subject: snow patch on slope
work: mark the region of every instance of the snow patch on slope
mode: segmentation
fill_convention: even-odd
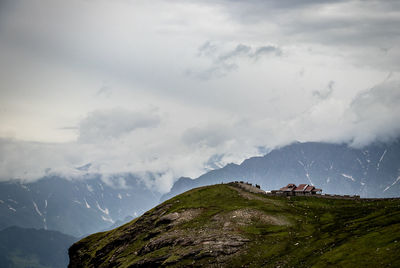
[[[30,191],[30,190],[26,185],[22,184],[19,185],[24,189],[28,191]]]
[[[107,215],[109,215],[109,211],[108,208],[102,209],[97,201],[96,202],[97,208],[103,213]]]
[[[387,151],[387,149],[385,149],[385,150],[380,158],[379,162],[377,164],[377,168],[379,171],[380,165]]]
[[[310,183],[310,185],[314,185],[312,181],[311,180],[309,173],[307,171],[306,176],[308,179]]]
[[[383,191],[384,192],[391,188],[393,186],[400,181],[400,175],[390,186],[386,187]]]
[[[35,209],[39,216],[40,215],[42,218],[43,216],[43,215],[39,209],[37,205],[33,200],[32,202],[33,204]]]
[[[343,174],[345,173],[341,174],[342,176],[353,181],[354,183],[355,179],[355,177],[354,179],[351,175]]]
[[[112,223],[113,223],[115,222],[111,219],[106,217],[105,218],[102,214],[101,218],[105,221]]]
[[[88,204],[88,203],[86,199],[87,198],[84,198],[85,204],[88,209],[92,207]]]
[[[90,192],[94,192],[94,190],[92,186],[87,184],[86,183],[87,190]]]

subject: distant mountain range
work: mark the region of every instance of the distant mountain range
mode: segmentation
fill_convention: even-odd
[[[0,182],[0,230],[10,226],[17,226],[29,228],[40,228],[59,231],[63,233],[79,237],[95,232],[107,229],[117,223],[122,222],[128,217],[135,217],[157,204],[160,197],[159,193],[151,190],[138,178],[130,174],[111,176],[106,183],[98,176],[70,180],[59,177],[46,177],[30,183],[24,183],[17,181]]]
[[[7,268],[23,267],[38,268],[43,268],[47,267],[52,268],[60,268],[67,267],[69,261],[67,252],[71,244],[78,240],[77,238],[55,231],[51,231],[32,229],[28,229],[17,227],[9,227],[0,231],[0,267]]]
[[[249,158],[239,165],[229,164],[222,168],[210,171],[195,179],[183,177],[176,181],[170,192],[162,196],[161,201],[166,200],[176,195],[196,187],[218,183],[239,180],[260,184],[263,189],[270,190],[277,189],[289,183],[304,183],[315,185],[326,193],[360,195],[364,197],[400,197],[400,140],[387,144],[375,144],[361,148],[352,148],[345,144],[334,144],[313,142],[301,143],[296,143],[273,150],[264,156]]]
[[[333,144],[312,142],[304,143],[295,143],[272,151],[264,156],[249,158],[239,165],[229,164],[225,167],[213,170],[195,179],[181,178],[175,182],[170,192],[161,197],[159,192],[149,189],[140,178],[132,174],[118,174],[111,176],[106,180],[99,175],[84,175],[78,179],[68,179],[56,176],[50,176],[28,183],[12,180],[0,183],[0,230],[12,226],[53,230],[77,237],[113,228],[141,214],[157,204],[160,199],[164,200],[195,187],[237,180],[242,180],[260,184],[262,188],[268,190],[277,189],[288,183],[306,183],[315,185],[326,193],[347,194],[356,194],[365,197],[387,197],[400,196],[400,141],[389,144],[376,144],[359,149],[350,147],[344,144]],[[84,173],[87,166],[80,167]]]

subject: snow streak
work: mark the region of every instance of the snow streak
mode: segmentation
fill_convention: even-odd
[[[86,198],[84,198],[85,204],[88,209],[91,208],[87,201],[86,202]]]
[[[386,148],[385,150],[380,158],[380,159],[377,165],[377,169],[379,170],[380,164],[382,161],[387,151]]]
[[[343,174],[341,174],[342,176],[351,180],[354,182],[355,180],[351,175]]]
[[[38,208],[37,204],[33,201],[32,200],[35,209],[38,214],[42,217],[43,217],[43,215]]]
[[[400,181],[400,175],[392,184],[384,189],[383,192],[387,191],[387,190],[393,186],[398,182]]]
[[[97,208],[102,212],[107,215],[109,215],[109,211],[108,208],[102,209],[97,201],[96,202]]]

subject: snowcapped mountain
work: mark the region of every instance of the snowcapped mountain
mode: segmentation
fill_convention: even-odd
[[[313,142],[301,143],[296,143],[274,150],[262,157],[251,157],[239,165],[233,164],[209,172],[196,179],[181,178],[175,183],[170,192],[164,195],[160,200],[165,200],[189,189],[200,186],[235,180],[242,180],[260,184],[262,188],[268,190],[277,189],[289,183],[307,183],[322,188],[324,193],[349,194],[356,194],[365,197],[400,197],[400,140],[389,144],[375,144],[359,149],[350,147],[345,144],[334,144]]]
[[[140,179],[130,174],[112,176],[106,183],[98,176],[87,178],[71,180],[59,177],[46,177],[32,183],[23,183],[16,181],[0,182],[0,230],[9,226],[17,226],[29,228],[41,228],[49,230],[55,230],[78,237],[105,229],[114,224],[123,220],[127,217],[136,217],[157,204],[160,196],[158,192],[149,190]]]
[[[306,183],[315,185],[326,193],[349,194],[356,194],[366,197],[387,197],[400,196],[400,141],[389,144],[377,144],[358,149],[342,144],[334,144],[310,142],[306,143],[296,143],[274,150],[262,157],[249,158],[239,165],[233,164],[208,172],[196,179],[180,178],[173,186],[170,192],[161,197],[161,201],[195,187],[237,180],[243,180],[259,184],[266,190],[277,189],[288,183]],[[0,229],[13,226],[54,230],[77,237],[107,229],[132,217],[138,216],[158,203],[161,193],[150,190],[139,178],[131,174],[113,175],[107,180],[102,180],[100,176],[94,176],[71,180],[55,176],[43,178],[34,182],[24,183],[13,180],[0,183]]]

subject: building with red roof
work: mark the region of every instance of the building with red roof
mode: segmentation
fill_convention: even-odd
[[[271,191],[271,193],[281,195],[292,196],[296,196],[311,195],[320,194],[322,191],[322,189],[316,188],[312,185],[306,184],[301,184],[297,186],[291,183],[286,186],[279,189],[280,190],[275,190]]]

